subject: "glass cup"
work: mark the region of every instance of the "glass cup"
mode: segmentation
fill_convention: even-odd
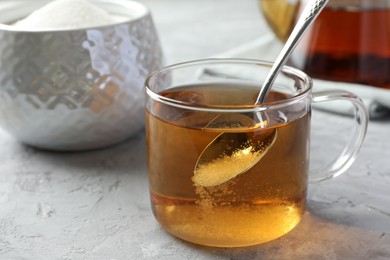
[[[272,64],[264,61],[236,59],[209,59],[183,63],[166,67],[151,74],[146,81],[146,132],[148,168],[151,202],[154,215],[163,228],[177,237],[198,244],[222,247],[233,247],[254,245],[275,239],[289,232],[300,222],[305,210],[308,182],[327,179],[343,173],[354,161],[365,136],[368,118],[366,109],[359,98],[347,91],[327,91],[312,93],[312,79],[301,71],[286,65],[279,75],[265,103],[254,105],[258,91]],[[311,107],[312,103],[342,99],[353,103],[355,112],[354,130],[349,142],[338,158],[309,175],[309,150]]]

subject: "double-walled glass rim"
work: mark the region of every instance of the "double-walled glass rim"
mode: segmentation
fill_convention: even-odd
[[[248,105],[236,105],[233,107],[229,107],[218,105],[203,105],[180,101],[160,95],[158,92],[154,91],[150,85],[154,78],[159,76],[159,75],[169,71],[189,67],[224,64],[233,65],[246,65],[265,66],[270,68],[273,64],[272,62],[261,60],[237,58],[210,58],[206,59],[202,59],[183,62],[169,65],[154,71],[145,79],[145,91],[148,96],[154,100],[171,106],[192,110],[210,112],[241,112],[239,113],[256,112],[275,109],[289,106],[307,97],[311,93],[313,82],[310,76],[298,69],[288,66],[284,66],[281,72],[295,76],[303,82],[305,87],[303,90],[288,98],[281,100],[256,104],[248,108]],[[259,89],[263,83],[259,81]]]

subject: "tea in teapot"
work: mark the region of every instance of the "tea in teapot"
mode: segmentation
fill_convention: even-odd
[[[306,33],[290,59],[292,65],[301,69],[313,77],[323,79],[346,82],[352,82],[390,89],[390,1],[386,0],[330,0],[322,12]],[[260,0],[260,4],[265,17],[270,26],[282,42],[287,38],[303,3],[297,0]]]

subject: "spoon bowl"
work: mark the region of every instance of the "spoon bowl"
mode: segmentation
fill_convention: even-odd
[[[197,185],[205,187],[210,187],[220,185],[225,183],[250,169],[254,165],[262,159],[263,157],[273,145],[277,138],[277,131],[274,129],[266,129],[266,130],[254,132],[230,133],[223,133],[217,136],[203,151],[196,164],[192,180]]]

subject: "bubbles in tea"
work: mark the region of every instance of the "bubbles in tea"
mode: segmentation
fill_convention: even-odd
[[[165,229],[174,235],[188,241],[205,245],[225,247],[254,245],[280,237],[295,227],[301,219],[305,208],[308,166],[308,142],[310,113],[290,121],[287,115],[281,116],[277,113],[269,115],[269,124],[264,128],[245,127],[245,122],[238,128],[211,128],[207,127],[215,117],[215,113],[190,110],[169,106],[162,103],[154,103],[146,114],[146,129],[147,135],[149,176],[152,208],[156,218]],[[276,130],[277,136],[272,146],[256,164],[245,172],[214,186],[202,186],[194,181],[194,169],[199,157],[206,147],[220,134],[227,131],[232,132],[237,131],[252,136],[270,136],[264,133]],[[210,104],[229,106],[247,104],[250,108],[255,102],[259,90],[255,87],[241,87],[237,92],[237,87],[216,85],[196,85],[170,89],[161,95],[185,102],[195,103],[200,106]],[[279,99],[287,97],[283,93],[271,92],[270,99]],[[243,114],[231,113],[231,120],[240,121]],[[223,157],[218,167],[223,167]]]

